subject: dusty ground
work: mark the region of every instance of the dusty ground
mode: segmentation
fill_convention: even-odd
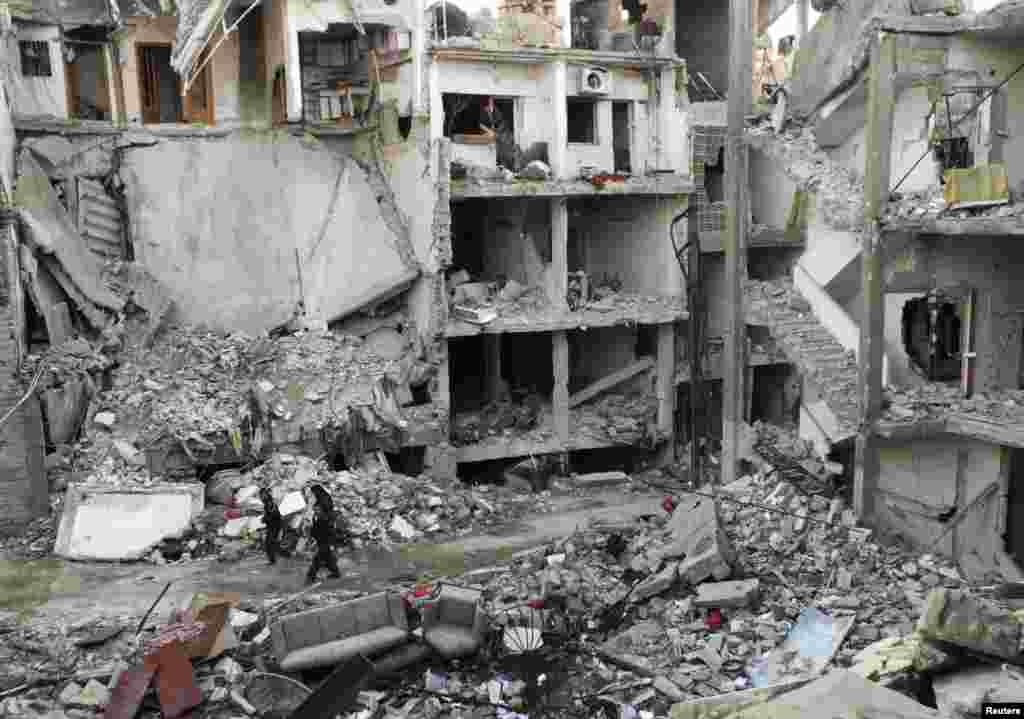
[[[103,616],[139,616],[145,612],[167,582],[173,583],[161,607],[180,606],[197,591],[234,591],[257,601],[267,596],[290,594],[302,588],[308,561],[304,558],[283,559],[271,567],[262,556],[229,563],[211,559],[160,566],[147,563],[82,563],[51,559],[34,562],[0,561],[0,608],[7,611],[31,612],[33,621],[43,619],[64,620]],[[396,583],[411,583],[428,574],[455,575],[507,559],[511,554],[567,535],[590,522],[619,523],[659,511],[660,496],[614,488],[582,498],[570,496],[552,497],[557,511],[505,525],[499,530],[444,544],[423,544],[396,546],[393,550],[371,549],[341,555],[342,579],[325,581],[324,588],[375,591]]]

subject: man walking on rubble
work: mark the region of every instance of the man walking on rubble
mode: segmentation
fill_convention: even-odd
[[[334,552],[334,544],[340,540],[348,540],[336,531],[336,517],[332,499],[325,489],[319,485],[315,485],[311,490],[315,500],[314,509],[314,518],[311,530],[311,537],[316,543],[316,549],[310,569],[307,575],[307,584],[312,584],[317,580],[320,570],[326,568],[332,578],[340,578],[341,574],[338,565],[337,558]]]
[[[264,548],[270,565],[276,564],[278,554],[286,554],[280,550],[280,539],[283,523],[283,518],[269,488],[264,487],[260,491],[259,495],[262,502],[264,511],[263,518],[266,531]]]

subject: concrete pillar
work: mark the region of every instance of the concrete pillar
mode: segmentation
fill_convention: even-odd
[[[303,113],[303,99],[302,95],[298,30],[295,17],[291,12],[286,12],[286,36],[287,58],[286,80],[287,96],[287,117],[289,122],[301,122]]]
[[[889,200],[891,154],[895,99],[894,80],[898,39],[895,35],[880,33],[872,39],[868,91],[865,182],[867,211],[866,224],[862,236],[862,310],[861,315],[858,390],[861,402],[861,424],[857,438],[854,480],[854,512],[862,519],[871,513],[871,500],[876,486],[879,469],[878,447],[872,436],[882,408],[883,335],[884,327],[883,235],[881,220]]]
[[[797,36],[798,42],[802,40],[809,30],[809,0],[796,0],[797,16]]]
[[[553,74],[552,78],[553,118],[554,131],[552,135],[552,144],[549,148],[549,158],[553,176],[562,179],[566,178],[568,170],[567,165],[567,108],[566,101],[568,86],[568,74],[567,63],[563,60],[557,60],[551,65]]]
[[[751,107],[753,26],[750,0],[730,0],[730,42],[729,89],[727,97],[728,126],[725,157],[726,228],[723,237],[726,279],[726,305],[723,386],[723,445],[720,481],[728,484],[738,476],[740,433],[745,407],[744,383],[746,360],[746,330],[743,287],[746,277],[748,214],[748,154],[744,140],[745,118]]]

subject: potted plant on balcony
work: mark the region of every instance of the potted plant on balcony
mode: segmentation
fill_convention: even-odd
[[[662,36],[662,29],[657,20],[648,17],[641,20],[637,27],[637,33],[640,45],[642,49],[650,51],[655,50]]]

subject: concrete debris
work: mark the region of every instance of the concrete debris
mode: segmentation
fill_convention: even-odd
[[[962,591],[936,589],[929,593],[925,609],[917,625],[917,630],[927,639],[940,640],[971,650],[1008,660],[1021,661],[1024,657],[1024,623],[1017,614],[1001,607],[997,603],[977,597]]]
[[[54,551],[59,556],[71,559],[115,560],[139,559],[168,537],[181,537],[189,528],[194,517],[203,511],[204,495],[202,485],[158,485],[145,490],[124,491],[101,486],[79,485],[69,487]]]
[[[690,497],[683,500],[674,510],[669,523],[669,544],[659,551],[662,558],[685,558],[679,568],[679,577],[694,586],[711,577],[722,581],[730,576],[735,558],[735,550],[728,536],[720,526],[717,507],[710,499],[698,497]]]
[[[937,706],[942,715],[951,719],[972,719],[985,716],[982,707],[982,703],[1020,702],[1024,695],[1024,673],[1019,669],[1005,664],[1000,667],[994,666],[975,667],[936,677],[933,683]]]
[[[698,595],[694,603],[698,607],[709,608],[713,607],[726,608],[738,608],[750,606],[756,602],[759,592],[760,584],[758,579],[730,581],[712,583],[705,583],[698,586]]]

